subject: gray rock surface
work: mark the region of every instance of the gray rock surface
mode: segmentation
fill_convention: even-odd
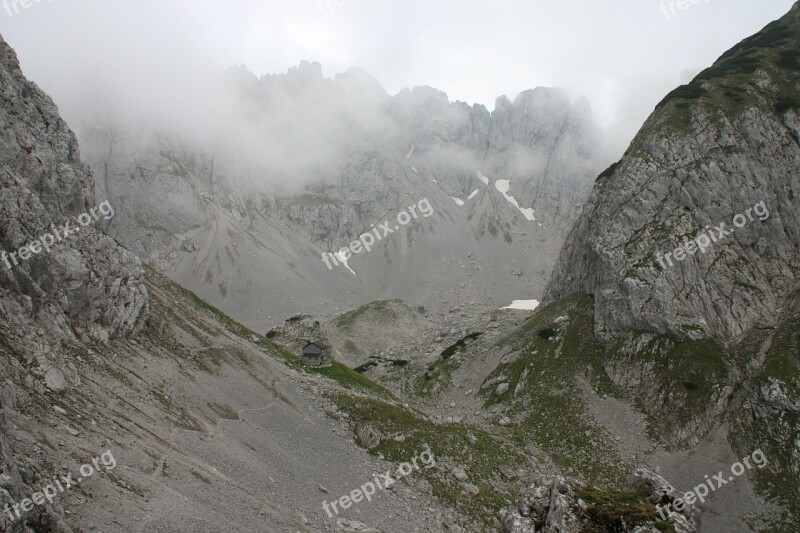
[[[724,341],[739,339],[751,329],[774,326],[786,297],[797,282],[800,254],[800,114],[796,106],[786,108],[780,102],[796,100],[800,85],[797,69],[787,69],[778,63],[778,50],[796,50],[800,10],[796,5],[782,21],[796,33],[761,50],[742,43],[697,78],[686,90],[702,96],[691,99],[679,90],[665,99],[641,129],[621,161],[599,177],[581,216],[566,241],[545,295],[548,302],[578,291],[595,295],[597,335],[604,339],[616,338],[627,330],[647,330],[692,339],[714,337]],[[697,249],[682,261],[658,259],[677,248],[685,239],[695,239],[710,226],[716,237],[720,223],[736,232],[711,243],[703,254]],[[743,80],[735,65],[748,59],[758,61],[758,67]],[[769,218],[756,216],[752,208],[760,203],[769,213]],[[742,86],[743,94],[737,97],[730,92],[730,85]],[[734,216],[745,215],[743,226],[734,227]]]
[[[0,122],[2,129],[0,140],[0,176],[3,192],[0,202],[0,244],[9,255],[47,234],[59,232],[49,253],[46,249],[15,266],[16,258],[6,258],[10,264],[0,263],[2,320],[4,326],[35,346],[40,366],[48,357],[57,356],[61,345],[80,338],[102,341],[140,331],[147,317],[147,291],[142,282],[143,270],[138,259],[90,225],[82,227],[77,218],[95,207],[95,191],[90,169],[81,162],[76,138],[60,117],[54,103],[21,73],[15,54],[4,41],[0,41]],[[68,220],[73,234],[64,238],[62,227]]]
[[[577,500],[573,489],[568,480],[558,476],[542,476],[534,481],[522,494],[517,508],[513,510],[505,510],[502,514],[501,519],[506,533],[533,533],[537,531],[567,533],[579,533],[581,529],[580,511],[577,510]]]

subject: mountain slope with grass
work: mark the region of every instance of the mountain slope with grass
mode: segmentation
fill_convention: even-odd
[[[540,471],[547,458],[527,455],[511,440],[478,423],[446,421],[415,408],[392,391],[335,360],[320,368],[303,368],[298,361],[299,346],[286,340],[318,334],[319,323],[303,315],[262,337],[147,266],[96,227],[88,229],[15,269],[3,269],[0,299],[0,505],[0,530],[9,532],[132,531],[375,531],[477,531],[500,528],[497,512],[514,502],[519,480]],[[50,100],[22,75],[12,49],[0,41],[0,119],[4,124],[2,141],[3,199],[0,236],[6,249],[15,249],[39,237],[60,216],[73,222],[90,209],[95,187],[92,174],[81,162],[77,142]],[[421,310],[396,301],[380,301],[338,316],[332,326],[332,339],[358,338],[366,353],[409,343],[421,329],[429,328],[453,354],[469,347],[455,323],[445,331],[434,331]],[[427,450],[436,462],[375,495],[372,500],[328,516],[323,502],[333,502]],[[115,459],[108,469],[68,487],[53,502],[38,505],[36,493],[58,476],[73,475],[102,454]]]
[[[342,366],[329,373],[306,372],[296,365],[296,356],[243,326],[154,271],[143,268],[138,259],[96,228],[87,227],[15,268],[0,268],[0,503],[0,530],[9,532],[130,531],[316,531],[337,529],[341,520],[355,527],[362,521],[381,525],[398,509],[420,504],[420,512],[393,518],[393,531],[407,531],[456,520],[454,512],[423,490],[386,491],[369,505],[329,518],[321,503],[348,493],[394,465],[357,448],[347,421],[334,414],[335,407],[322,393],[373,395],[397,403],[386,390]],[[0,209],[0,239],[5,250],[14,250],[39,238],[54,223],[72,222],[92,207],[95,180],[81,161],[77,142],[50,99],[23,77],[13,50],[0,40],[0,167],[2,171],[2,205]],[[80,467],[103,454],[113,457],[115,465],[39,505],[36,494],[60,475],[77,479]]]
[[[719,457],[740,458],[760,448],[769,460],[768,466],[748,473],[748,494],[733,507],[724,495],[710,502],[712,513],[703,513],[709,530],[797,531],[800,527],[798,488],[800,461],[797,451],[800,365],[796,324],[800,251],[800,8],[797,2],[786,15],[726,52],[714,65],[663,99],[620,160],[599,176],[581,216],[568,237],[547,289],[546,307],[531,320],[532,330],[522,342],[544,356],[502,365],[492,375],[508,381],[510,391],[538,372],[548,385],[535,387],[537,409],[526,409],[525,395],[508,399],[510,416],[529,434],[548,430],[536,420],[545,415],[550,424],[575,413],[558,413],[556,407],[584,395],[615,398],[645,416],[647,439],[667,452],[655,456],[678,482],[699,474],[668,458],[690,449],[695,463],[703,456],[710,476]],[[574,464],[592,445],[585,441],[574,452],[575,436],[547,444],[559,457],[572,450],[565,463]],[[486,401],[491,405],[502,400],[486,393]],[[591,386],[580,394],[582,380]]]

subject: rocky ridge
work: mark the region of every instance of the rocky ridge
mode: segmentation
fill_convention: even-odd
[[[330,79],[323,78],[319,65],[306,62],[284,74],[258,78],[239,68],[228,73],[228,81],[247,120],[243,139],[233,136],[211,146],[185,135],[155,127],[143,131],[107,117],[86,118],[77,125],[84,155],[98,177],[97,200],[109,200],[118,212],[107,231],[148,263],[254,329],[268,329],[292,314],[332,315],[380,298],[397,298],[435,310],[446,297],[454,304],[498,298],[498,307],[523,290],[538,298],[565,232],[577,214],[593,178],[606,162],[586,103],[572,103],[562,90],[540,88],[522,93],[513,100],[499,97],[494,111],[449,100],[445,93],[424,86],[389,96],[370,75],[356,69]],[[435,215],[411,223],[351,260],[352,273],[341,265],[329,272],[320,260],[321,253],[338,250],[388,218],[392,225],[397,214],[427,197]],[[425,280],[408,273],[428,271]],[[284,280],[279,286],[268,283],[269,278]],[[464,262],[476,265],[458,273]],[[274,310],[262,303],[269,298]]]

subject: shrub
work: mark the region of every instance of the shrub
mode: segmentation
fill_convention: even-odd
[[[538,336],[544,339],[549,340],[557,335],[557,332],[551,328],[546,328],[544,329],[543,329],[538,332]]]
[[[779,97],[775,104],[775,110],[777,114],[782,115],[787,111],[791,109],[800,109],[800,100],[797,96],[791,95],[786,95]]]

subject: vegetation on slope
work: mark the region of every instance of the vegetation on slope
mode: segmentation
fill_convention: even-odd
[[[378,300],[364,305],[354,310],[341,314],[334,319],[334,325],[344,331],[350,331],[358,322],[366,317],[369,318],[370,322],[379,324],[387,322],[392,322],[398,318],[398,314],[394,307],[399,306],[405,307],[405,303],[400,300]]]
[[[515,472],[529,466],[529,460],[513,446],[474,426],[462,424],[434,424],[420,413],[396,404],[372,398],[342,394],[334,394],[330,397],[342,411],[346,412],[356,426],[368,426],[385,436],[377,447],[369,451],[395,463],[407,462],[429,448],[438,464],[435,468],[424,469],[413,475],[424,477],[432,487],[433,494],[466,516],[488,527],[494,526],[496,512],[516,501],[519,484],[510,482],[501,471]],[[480,493],[474,497],[466,494],[461,483],[452,475],[450,468],[457,465],[467,474],[470,483],[478,487]],[[393,435],[403,435],[401,439],[392,438]]]
[[[676,433],[696,434],[705,413],[725,396],[731,370],[721,347],[711,341],[679,342],[666,337],[644,332],[632,334],[630,338],[608,346],[602,344],[594,337],[593,300],[588,295],[573,295],[545,307],[514,332],[497,343],[499,349],[518,354],[515,358],[500,365],[485,381],[481,391],[486,408],[501,404],[511,419],[517,422],[510,429],[520,444],[530,441],[546,450],[563,468],[572,468],[586,481],[621,488],[632,466],[620,461],[612,435],[592,419],[581,388],[581,382],[590,383],[598,393],[612,396],[634,405],[648,416],[648,430],[651,437],[666,444],[674,443]],[[496,387],[501,383],[508,383],[508,391],[498,396]],[[639,376],[638,382],[620,382],[631,374]]]
[[[429,365],[425,373],[414,380],[412,392],[421,397],[427,397],[432,395],[433,393],[442,391],[448,388],[451,384],[451,376],[454,370],[459,367],[461,361],[458,356],[464,352],[471,343],[480,338],[483,332],[474,332],[467,335],[442,351],[438,360]]]
[[[771,347],[767,353],[764,365],[751,379],[739,414],[734,418],[731,433],[733,443],[738,453],[744,455],[760,448],[769,462],[768,466],[753,472],[758,491],[774,499],[787,508],[787,512],[774,526],[777,531],[789,524],[796,531],[800,529],[800,454],[797,447],[800,442],[800,316],[794,310],[776,329],[773,335]],[[795,293],[794,301],[800,301],[800,293]]]
[[[485,400],[486,409],[498,405],[508,408],[506,414],[517,423],[509,427],[512,438],[522,446],[531,442],[548,452],[556,463],[588,482],[623,488],[633,465],[623,464],[614,446],[612,436],[592,420],[578,383],[575,378],[589,369],[587,377],[600,377],[603,352],[584,322],[591,316],[591,303],[588,297],[574,296],[547,306],[528,320],[512,334],[498,341],[498,348],[518,353],[518,358],[498,366],[483,385],[480,393]],[[565,315],[576,321],[575,325],[563,327],[554,321]],[[508,392],[498,396],[496,386],[501,383],[508,383]],[[610,382],[606,379],[602,388],[610,390]],[[553,337],[547,329],[559,332]]]
[[[781,19],[771,23],[758,33],[746,39],[726,52],[710,67],[704,70],[689,83],[673,90],[658,104],[657,108],[671,107],[672,125],[683,128],[690,124],[693,106],[701,104],[708,110],[714,110],[722,116],[732,117],[742,110],[755,105],[782,114],[791,109],[800,109],[800,99],[797,86],[800,69],[800,26],[796,12],[791,12]],[[765,91],[755,74],[757,70],[766,74],[774,85],[776,90]]]

